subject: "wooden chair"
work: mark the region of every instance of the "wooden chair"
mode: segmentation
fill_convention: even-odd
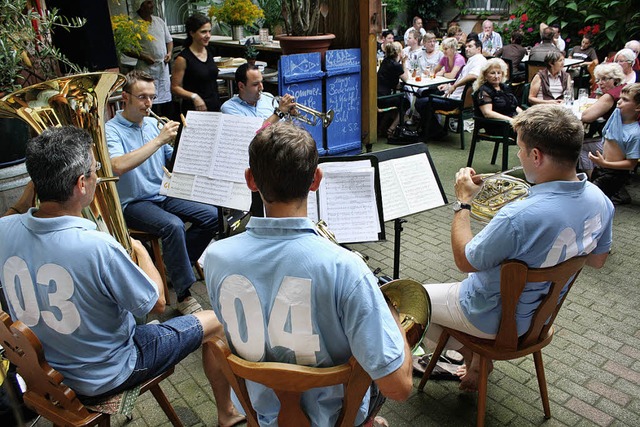
[[[21,321],[13,322],[7,313],[0,311],[0,342],[5,351],[5,357],[17,367],[17,373],[26,381],[27,389],[23,396],[26,406],[52,422],[55,426],[71,426],[76,427],[97,425],[105,427],[110,425],[110,415],[91,411],[77,398],[75,392],[63,383],[63,375],[51,367],[46,361],[41,343],[32,331]],[[150,390],[173,425],[177,427],[183,426],[175,411],[158,384],[174,372],[172,367],[171,369],[141,385],[140,394]]]
[[[546,68],[546,63],[539,61],[525,61],[525,78],[526,82],[531,83],[535,75],[541,70]]]
[[[129,228],[129,233],[132,238],[139,240],[144,243],[147,242],[150,244],[152,251],[152,256],[154,264],[162,279],[164,290],[165,300],[167,305],[171,304],[166,275],[166,270],[162,256],[162,253],[160,243],[161,238],[155,234]]]
[[[500,292],[502,303],[502,317],[495,340],[482,339],[448,328],[444,328],[430,362],[417,389],[422,391],[441,354],[449,337],[453,337],[480,357],[480,375],[478,387],[477,426],[484,426],[488,376],[488,368],[490,360],[510,360],[533,354],[545,418],[550,419],[550,408],[541,350],[551,342],[554,333],[553,322],[568,293],[584,265],[587,257],[583,256],[572,258],[552,267],[537,269],[529,269],[525,263],[517,260],[507,260],[501,265]],[[515,316],[516,310],[520,297],[527,282],[551,282],[548,293],[534,313],[530,328],[522,337],[518,337]],[[567,291],[560,299],[560,293],[567,283]]]
[[[283,363],[267,362],[249,362],[237,356],[233,355],[227,345],[218,338],[214,343],[213,348],[216,360],[241,403],[247,415],[247,423],[249,427],[259,426],[256,413],[252,406],[246,387],[245,380],[254,381],[272,389],[276,393],[281,405],[278,421],[278,425],[282,427],[295,427],[310,426],[310,422],[300,405],[301,396],[303,392],[312,388],[343,384],[344,388],[344,396],[343,405],[336,426],[347,427],[352,427],[364,395],[373,381],[353,357],[346,363],[337,367],[317,368]]]
[[[464,88],[461,99],[456,102],[456,107],[451,110],[436,110],[435,113],[445,116],[445,129],[448,129],[449,122],[451,118],[456,118],[458,122],[458,127],[456,131],[460,136],[460,141],[461,149],[464,150],[464,120],[473,117],[473,107],[472,86],[469,82]],[[430,98],[442,98],[450,100],[450,98],[445,98],[440,95],[431,95]]]
[[[504,120],[487,118],[483,116],[474,97],[474,127],[470,149],[467,163],[467,167],[471,167],[477,143],[481,141],[494,142],[494,147],[491,160],[493,166],[496,162],[498,150],[502,144],[502,164],[501,166],[503,171],[508,169],[508,146],[516,144],[515,133],[512,128],[510,122]]]

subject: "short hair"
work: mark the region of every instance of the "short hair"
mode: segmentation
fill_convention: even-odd
[[[553,40],[554,32],[550,27],[547,27],[542,30],[541,37],[542,41],[546,41],[550,42]]]
[[[455,38],[451,37],[448,37],[443,40],[441,44],[442,49],[449,48],[454,50],[455,52],[458,48],[458,42]]]
[[[259,70],[259,66],[258,68],[255,64],[244,63],[236,69],[235,75],[235,79],[236,83],[237,84],[241,82],[246,85],[247,81],[247,75],[248,71],[253,70]]]
[[[483,30],[486,23],[487,24],[488,24],[492,26],[493,27],[494,25],[492,21],[487,19],[488,20],[483,21],[482,26]]]
[[[593,42],[594,36],[592,33],[586,33],[582,36],[583,39],[587,39],[591,44]]]
[[[478,90],[486,81],[486,73],[493,69],[498,68],[503,73],[501,83],[506,82],[508,74],[508,69],[507,65],[505,61],[499,58],[491,58],[485,62],[485,64],[481,67],[480,72],[478,78],[474,81],[473,86],[474,91]]]
[[[618,63],[612,62],[614,63],[605,63],[599,64],[595,67],[594,71],[594,75],[596,79],[601,79],[604,77],[613,79],[614,83],[614,86],[618,86],[624,81],[625,77],[622,67]]]
[[[249,145],[249,165],[257,187],[266,202],[287,202],[306,198],[313,180],[318,163],[318,153],[315,141],[308,131],[289,122],[279,122],[264,129],[256,135]]]
[[[559,30],[560,32],[560,25],[557,23],[551,23],[553,24],[549,25],[550,28],[554,28]]]
[[[550,69],[553,64],[554,64],[563,58],[564,58],[564,53],[556,49],[556,50],[549,51],[546,55],[544,59],[544,62],[547,69]]]
[[[139,81],[149,82],[154,83],[154,78],[150,74],[145,71],[139,70],[133,70],[126,74],[125,78],[125,82],[123,86],[122,90],[129,93],[135,83]]]
[[[436,35],[432,32],[431,31],[427,31],[423,37],[422,42],[425,42],[432,39],[436,39]]]
[[[623,94],[629,95],[633,101],[636,105],[640,105],[640,83],[635,83],[631,84],[628,84],[624,86],[621,92]]]
[[[411,36],[419,42],[421,41],[421,32],[417,30],[414,28],[413,28],[408,31],[407,36]]]
[[[193,41],[193,39],[190,33],[192,32],[196,32],[204,25],[211,22],[208,17],[200,13],[195,13],[187,18],[185,21],[185,25],[186,39],[184,46],[186,47],[190,46]]]
[[[476,48],[478,48],[482,49],[482,44],[477,36],[470,39],[468,38],[465,44],[472,43],[474,44]]]
[[[624,47],[630,49],[635,52],[636,58],[640,52],[640,42],[636,40],[631,40],[627,42]]]
[[[414,16],[412,20],[412,24],[415,25],[417,21],[417,20],[421,20],[423,19],[419,16]]]
[[[397,56],[402,50],[402,45],[398,42],[394,42],[386,44],[384,48],[385,56],[385,58],[393,58]]]
[[[447,30],[447,37],[453,37],[462,31],[460,26],[458,24],[454,23],[455,24],[451,24]]]
[[[28,142],[26,149],[26,168],[33,182],[40,201],[47,201],[64,202],[70,199],[78,179],[82,175],[86,175],[91,172],[91,147],[93,142],[88,132],[82,129],[72,126],[47,128],[41,134]]]
[[[521,30],[517,30],[513,32],[511,36],[511,42],[515,44],[521,44],[524,38],[524,34]]]
[[[389,30],[386,30],[382,32],[382,38],[386,38],[389,34],[393,34],[393,32]]]
[[[618,51],[614,57],[614,61],[617,61],[619,57],[621,57],[631,63],[635,62],[636,56],[635,52],[629,48],[624,48],[619,51]]]
[[[575,167],[582,148],[584,136],[584,129],[582,123],[571,110],[563,106],[552,104],[537,104],[513,117],[512,125],[518,136],[525,146],[528,154],[534,147],[554,159],[558,163],[571,167]]]

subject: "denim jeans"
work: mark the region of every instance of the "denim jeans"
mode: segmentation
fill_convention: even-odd
[[[160,202],[141,201],[129,203],[124,210],[124,218],[129,227],[142,231],[152,233],[161,237],[163,249],[163,259],[178,299],[189,295],[189,288],[196,280],[192,267],[215,235],[218,225],[217,207],[201,203],[169,197]],[[186,231],[185,222],[191,222],[191,227]]]
[[[415,105],[416,111],[418,111],[421,117],[421,127],[424,135],[428,132],[430,134],[442,132],[445,130],[439,127],[434,111],[441,110],[453,110],[460,105],[460,100],[445,98],[438,98],[424,97],[417,100]]]

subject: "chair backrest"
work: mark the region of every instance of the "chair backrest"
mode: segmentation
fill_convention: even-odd
[[[585,263],[587,256],[573,257],[553,267],[534,269],[529,269],[524,262],[516,260],[506,260],[501,267],[500,280],[502,307],[502,315],[498,333],[495,340],[495,348],[501,350],[512,351],[530,346],[546,338],[556,316],[568,293]],[[544,282],[539,286],[547,286],[543,283],[550,282],[549,291],[536,310],[533,316],[530,328],[522,337],[518,338],[515,316],[519,300],[527,282],[531,283]],[[565,288],[566,284],[567,292],[560,298],[561,291]]]
[[[525,109],[529,107],[529,101],[530,87],[531,83],[524,83],[522,91],[521,108]]]
[[[7,313],[0,311],[0,343],[4,348],[6,358],[17,367],[17,372],[25,381],[27,385],[27,390],[24,395],[25,403],[37,412],[52,421],[57,425],[82,424],[100,416],[100,414],[90,412],[80,401],[73,390],[62,383],[64,376],[51,367],[46,361],[41,343],[34,333],[21,321],[13,322]]]
[[[473,96],[472,83],[467,83],[464,88],[461,98],[462,102],[462,106],[463,110],[465,110],[472,109],[474,105],[473,102]]]
[[[526,81],[530,83],[533,79],[536,74],[541,70],[546,68],[546,64],[544,62],[540,61],[527,61],[525,63],[526,77]]]
[[[217,339],[213,347],[216,360],[240,401],[247,415],[247,422],[249,426],[258,426],[256,413],[253,408],[246,388],[245,379],[262,384],[275,392],[281,404],[278,423],[281,427],[290,426],[309,426],[310,422],[308,417],[302,409],[300,400],[303,392],[312,388],[343,384],[344,388],[344,395],[343,406],[339,417],[336,426],[352,426],[365,393],[371,384],[371,378],[362,368],[353,357],[345,364],[336,367],[316,368],[283,363],[267,362],[250,362],[232,354],[230,350],[224,341]]]

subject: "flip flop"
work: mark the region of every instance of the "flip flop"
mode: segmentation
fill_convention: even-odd
[[[459,365],[454,364],[443,361],[441,355],[434,369],[429,377],[430,379],[439,380],[455,380],[459,381],[460,379],[456,374]],[[421,376],[423,375],[429,363],[432,354],[428,354],[423,356],[413,356],[413,361],[412,361],[414,372]]]

